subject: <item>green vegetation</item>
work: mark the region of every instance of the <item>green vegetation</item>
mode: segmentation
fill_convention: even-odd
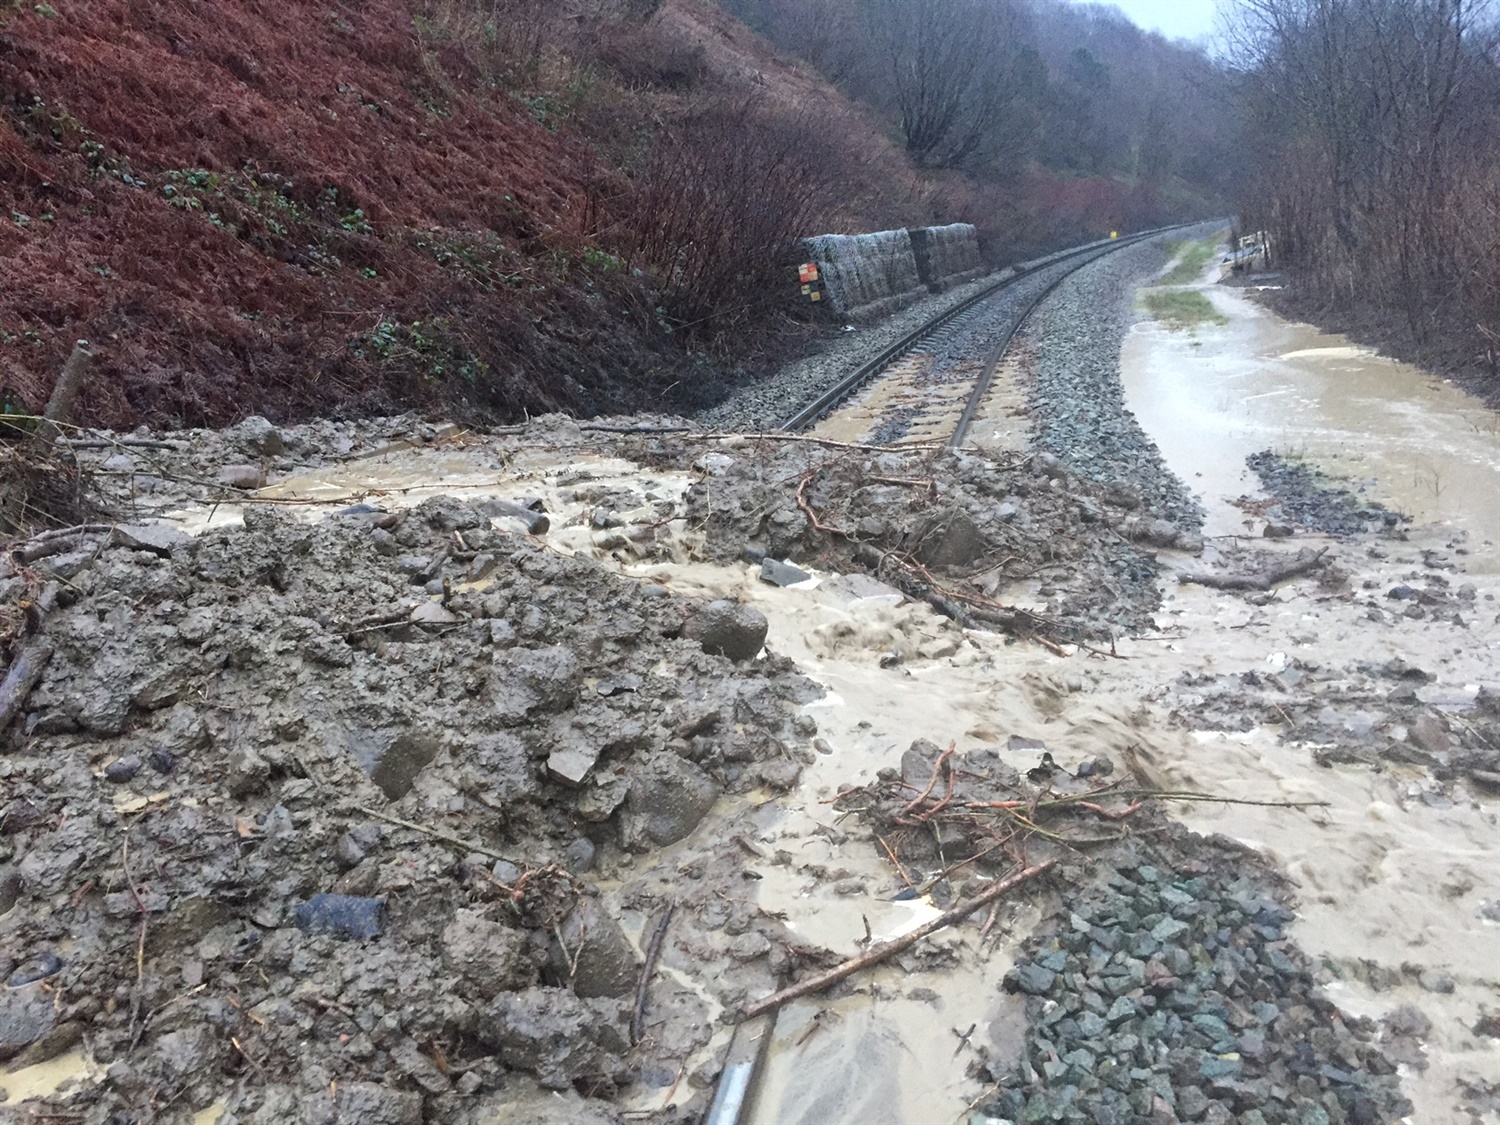
[[[1203,323],[1219,325],[1228,323],[1228,318],[1216,310],[1204,294],[1195,290],[1180,290],[1152,289],[1144,294],[1143,303],[1152,316],[1174,330],[1189,329]]]
[[[437,383],[455,375],[471,386],[488,372],[490,366],[473,354],[450,318],[441,317],[426,321],[415,321],[405,324],[388,318],[382,319],[354,349],[357,355],[399,364],[415,371],[426,382]]]
[[[1215,256],[1220,240],[1216,237],[1195,241],[1179,241],[1169,245],[1170,252],[1182,254],[1180,260],[1161,280],[1158,284],[1165,285],[1177,285],[1190,284],[1196,281],[1209,261]]]

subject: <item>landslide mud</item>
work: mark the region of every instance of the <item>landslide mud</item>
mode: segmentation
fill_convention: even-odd
[[[167,435],[171,448],[116,444],[84,452],[127,524],[37,556],[4,579],[17,606],[56,584],[57,606],[42,622],[6,619],[12,650],[39,635],[56,650],[0,758],[0,934],[6,1113],[179,1121],[682,1121],[704,1111],[741,1006],[931,917],[1005,867],[955,871],[930,836],[896,840],[838,796],[870,790],[903,811],[913,744],[956,748],[955,800],[1132,786],[1253,803],[1165,798],[1100,828],[1126,838],[1078,848],[1056,875],[828,992],[782,1009],[751,1120],[994,1119],[1396,1120],[1485,1120],[1497,1106],[1493,759],[1499,591],[1454,528],[1425,523],[1264,548],[1329,547],[1321,567],[1265,592],[1231,593],[1178,579],[1179,572],[1236,574],[1259,556],[1210,538],[1198,557],[1131,537],[1150,525],[1129,490],[1093,484],[1058,460],[726,439],[665,419],[621,420],[622,436],[546,418],[517,431],[472,435],[407,421]],[[794,561],[807,576],[782,587],[762,578],[761,553]],[[661,951],[638,1010],[644,953],[670,905]],[[248,461],[270,481],[249,493],[220,479]],[[538,534],[498,500],[546,509]],[[131,520],[195,532],[158,537]]]

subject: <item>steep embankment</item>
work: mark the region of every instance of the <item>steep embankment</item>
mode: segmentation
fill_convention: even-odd
[[[54,14],[14,15],[0,29],[0,203],[7,221],[0,223],[0,355],[8,392],[34,407],[75,337],[96,341],[106,376],[88,394],[87,417],[120,426],[144,418],[221,423],[250,405],[290,415],[347,403],[368,407],[449,396],[507,410],[546,405],[585,407],[625,392],[660,361],[648,323],[589,269],[583,257],[609,172],[582,144],[544,129],[514,98],[480,95],[455,53],[420,39],[404,0],[356,4],[146,6],[115,2],[71,4]],[[592,339],[576,337],[582,305],[612,305]]]
[[[693,230],[641,232],[656,144],[700,108],[756,100],[771,113],[805,113],[821,130],[834,121],[844,139],[876,135],[835,93],[802,69],[776,60],[758,37],[730,18],[683,4],[618,5],[575,19],[534,4],[535,36],[518,0],[498,15],[487,6],[407,0],[171,5],[82,0],[62,6],[4,5],[0,17],[0,390],[14,409],[37,409],[75,338],[93,340],[102,372],[81,403],[81,421],[99,424],[222,424],[255,411],[286,419],[319,413],[419,408],[510,417],[556,409],[578,412],[687,404],[716,383],[674,332],[670,282],[683,240],[704,242]],[[831,192],[813,222],[877,221],[916,203],[899,157],[886,169],[869,157]]]

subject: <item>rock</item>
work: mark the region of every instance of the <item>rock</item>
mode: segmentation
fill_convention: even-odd
[[[1481,1009],[1480,1017],[1471,1029],[1474,1035],[1482,1037],[1500,1039],[1500,1012],[1493,1012]]]
[[[1134,510],[1140,508],[1142,504],[1142,496],[1139,488],[1127,482],[1119,481],[1111,481],[1104,486],[1104,498],[1112,505],[1129,510]]]
[[[445,625],[457,623],[460,618],[440,602],[429,601],[420,603],[413,609],[410,615],[410,619],[413,623],[427,625]]]
[[[767,619],[757,609],[729,600],[718,600],[707,604],[694,612],[683,627],[682,636],[698,642],[707,654],[723,656],[734,661],[748,660],[756,656],[764,645],[769,626]]]
[[[489,685],[490,696],[496,713],[504,720],[524,719],[533,709],[560,710],[576,699],[580,675],[578,658],[565,646],[495,649]]]
[[[224,432],[224,436],[236,442],[248,453],[259,456],[275,456],[284,452],[286,448],[284,437],[269,420],[259,415],[253,415]]]
[[[57,974],[63,967],[63,961],[57,955],[50,953],[42,953],[25,960],[7,976],[5,983],[7,989],[20,989],[29,984],[46,979]]]
[[[139,772],[143,763],[139,756],[133,754],[122,757],[111,763],[105,768],[104,773],[106,780],[116,784],[123,784],[134,778]]]
[[[56,1022],[57,1014],[52,995],[37,986],[0,990],[0,1061],[8,1060],[48,1033]]]
[[[1066,481],[1072,474],[1070,469],[1057,457],[1050,452],[1042,451],[1033,455],[1031,464],[1050,479]]]
[[[164,557],[169,555],[173,549],[191,542],[191,536],[175,528],[159,525],[119,525],[114,528],[111,537],[111,545],[128,549],[148,551]]]
[[[581,785],[596,763],[603,748],[587,738],[580,737],[551,752],[547,760],[547,773],[555,780],[574,787]]]
[[[385,903],[384,899],[334,894],[317,894],[306,902],[298,904],[293,911],[293,918],[297,927],[307,933],[328,934],[342,938],[365,940],[380,937],[385,925]]]
[[[530,956],[530,944],[526,933],[522,930],[486,919],[479,910],[460,909],[444,929],[441,938],[443,963],[483,1000],[489,1000],[503,992],[510,992],[532,986],[537,982],[537,968]],[[520,877],[518,872],[509,883]]]
[[[982,556],[988,548],[984,535],[970,517],[960,510],[951,510],[932,519],[918,534],[917,557],[929,567],[943,567],[966,566]]]
[[[1015,973],[1016,985],[1020,992],[1030,995],[1044,995],[1050,991],[1056,979],[1056,973],[1035,963],[1025,963],[1016,966]]]
[[[1440,994],[1452,994],[1456,988],[1456,983],[1451,975],[1434,969],[1428,969],[1421,972],[1418,979],[1419,986],[1429,992]]]
[[[1210,1100],[1199,1087],[1188,1085],[1177,1089],[1177,1112],[1181,1117],[1191,1121],[1199,1119],[1208,1109]]]
[[[222,467],[217,476],[218,484],[244,491],[253,491],[266,485],[266,472],[258,465],[239,464]]]
[[[358,729],[349,735],[348,750],[390,802],[399,800],[409,792],[420,772],[436,757],[443,744],[439,738],[425,731],[407,731],[393,732],[382,730]]]
[[[564,867],[570,874],[577,875],[585,874],[593,869],[597,852],[594,845],[588,838],[580,837],[568,845],[564,854]]]
[[[1188,924],[1178,919],[1169,917],[1155,925],[1150,932],[1152,937],[1161,942],[1166,942],[1182,934],[1190,928]]]
[[[629,851],[643,851],[653,846],[665,846],[687,837],[712,807],[719,794],[719,786],[708,774],[694,764],[674,755],[662,755],[655,758],[632,778],[620,816],[621,846]]]
[[[581,1079],[611,1074],[619,1068],[618,1054],[628,1046],[621,1028],[621,1004],[605,999],[587,1000],[561,989],[534,987],[521,992],[506,993],[496,998],[481,1018],[478,1037],[498,1053],[503,1063],[511,1069],[534,1073],[545,1087],[564,1091]]]
[[[761,563],[760,577],[761,581],[780,587],[785,587],[812,580],[812,576],[794,565],[767,557]]]
[[[1451,749],[1451,740],[1441,720],[1430,711],[1423,711],[1409,727],[1409,739],[1428,754],[1442,755]]]
[[[550,948],[550,968],[556,980],[569,986],[576,995],[584,998],[632,996],[639,980],[640,964],[633,946],[613,917],[604,911],[594,899],[582,898],[561,925],[561,944],[554,938]]]

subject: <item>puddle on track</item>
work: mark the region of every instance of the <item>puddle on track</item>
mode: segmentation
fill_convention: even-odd
[[[1346,338],[1280,319],[1241,291],[1205,282],[1196,285],[1230,323],[1173,332],[1150,320],[1136,324],[1123,347],[1122,370],[1128,404],[1173,469],[1205,502],[1208,536],[1258,533],[1261,527],[1227,502],[1242,495],[1262,495],[1245,457],[1266,448],[1289,458],[1304,458],[1329,475],[1348,478],[1349,487],[1423,524],[1437,525],[1469,534],[1467,568],[1474,573],[1500,572],[1500,416],[1442,378],[1351,344]]]

